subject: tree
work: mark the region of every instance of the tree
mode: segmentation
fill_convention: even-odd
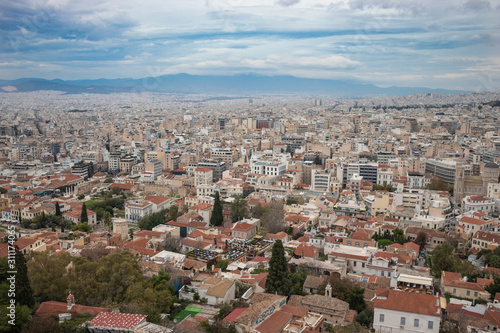
[[[108,230],[110,230],[111,222],[111,214],[107,211],[105,212],[104,213],[104,224]]]
[[[182,240],[180,237],[168,235],[170,236],[166,237],[162,244],[163,248],[167,251],[176,252],[180,253],[182,248]]]
[[[82,208],[80,219],[80,222],[88,222],[88,218],[86,205],[87,204],[83,203]]]
[[[322,163],[322,161],[319,153],[316,153],[314,161],[314,164],[319,165],[323,164]]]
[[[442,178],[437,177],[433,177],[427,186],[427,189],[431,190],[442,191],[450,191],[452,190],[452,186],[445,183]]]
[[[378,242],[378,247],[380,248],[384,248],[389,245],[394,244],[394,242],[388,239],[380,239]]]
[[[266,284],[266,288],[268,293],[274,293],[276,292],[281,295],[289,295],[292,289],[292,284],[289,275],[288,266],[287,261],[285,257],[283,245],[281,240],[277,240],[273,246],[272,251],[272,256],[269,263],[269,274],[267,278]]]
[[[424,250],[425,246],[427,243],[427,235],[424,231],[420,231],[419,233],[418,231],[417,237],[415,241],[416,244],[419,245],[419,252],[421,252]]]
[[[248,215],[247,204],[246,200],[244,200],[242,196],[236,196],[233,201],[231,205],[231,214],[232,222],[236,222],[241,220],[247,217]]]
[[[0,194],[4,194],[8,192],[7,189],[6,189],[2,187],[0,187]]]
[[[357,311],[358,314],[362,312],[366,307],[366,304],[364,298],[364,288],[356,287],[355,287],[350,290],[346,300],[349,304],[349,308],[353,310]]]
[[[28,270],[26,264],[26,260],[22,252],[16,247],[15,257],[16,263],[15,261],[17,271],[15,283],[16,287],[16,303],[20,305],[24,305],[30,308],[34,306],[35,302],[32,291],[30,281],[28,277]]]
[[[82,222],[84,223],[79,223],[76,225],[72,225],[71,230],[74,231],[81,231],[86,233],[90,233],[92,231],[92,227],[86,222]]]
[[[210,223],[214,226],[222,226],[223,222],[223,208],[220,200],[220,196],[218,191],[216,191],[215,194],[214,204],[211,218],[210,219]]]
[[[7,305],[0,305],[0,332],[21,332],[23,327],[30,319],[31,314],[31,310],[27,306],[21,305],[15,305],[15,318],[9,317],[10,309],[7,308]],[[13,319],[15,320],[15,325],[8,323]]]
[[[62,333],[63,331],[59,324],[55,319],[51,317],[47,317],[43,318],[34,317],[26,326],[23,332],[30,333]]]
[[[253,218],[258,218],[260,219],[265,212],[264,208],[262,207],[260,203],[258,203],[258,204],[250,209],[250,213]]]
[[[440,277],[442,271],[453,271],[456,265],[456,260],[454,256],[454,249],[452,245],[447,243],[443,243],[435,247],[435,248],[432,252],[431,256],[432,262],[432,268],[434,272],[435,276]]]
[[[106,178],[103,183],[108,184],[109,184],[113,183],[113,179],[111,178]]]
[[[266,228],[268,232],[275,233],[282,231],[283,231],[284,227],[284,219],[283,210],[277,207],[272,207],[271,209],[262,215],[261,220],[262,225]]]
[[[61,212],[59,202],[56,202],[55,209],[55,214],[56,216],[60,216],[62,215]]]
[[[171,206],[170,207],[168,212],[170,219],[171,220],[176,220],[178,216],[178,206],[173,205]]]
[[[491,284],[486,287],[485,288],[486,291],[490,293],[490,299],[493,300],[494,300],[496,294],[500,292],[500,277],[496,276],[494,278],[494,283]]]

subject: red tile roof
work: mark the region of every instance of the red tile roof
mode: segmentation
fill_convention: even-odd
[[[131,314],[121,313],[115,313],[101,312],[90,322],[89,327],[112,328],[132,329],[142,322],[145,321],[146,315]]]
[[[94,316],[102,312],[110,312],[113,310],[109,308],[97,307],[86,306],[80,305],[73,305],[69,311],[67,307],[67,303],[63,302],[52,301],[48,301],[40,304],[33,316],[40,317],[48,317],[54,315],[56,316],[63,313],[71,313],[73,318],[76,314],[88,313]]]
[[[439,317],[441,316],[440,299],[434,295],[431,295],[393,290],[381,291],[380,288],[377,292],[377,297],[383,294],[387,294],[387,299],[376,298],[374,302],[374,308],[385,309],[403,312],[420,314]]]

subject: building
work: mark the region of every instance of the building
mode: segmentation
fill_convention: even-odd
[[[441,317],[441,308],[439,296],[407,292],[396,290],[378,289],[374,301],[374,311],[373,328],[378,332],[389,332],[393,333],[414,332],[428,332],[439,333]]]
[[[146,315],[131,314],[123,313],[119,313],[101,312],[95,317],[91,320],[87,329],[89,333],[105,333],[134,332],[142,324],[146,323]]]
[[[463,279],[461,273],[458,273],[442,271],[441,276],[440,282],[443,289],[444,293],[449,293],[453,296],[470,299],[474,299],[481,298],[484,300],[489,300],[490,295],[485,289],[485,287],[494,282],[492,281],[494,280],[488,279],[477,278],[477,282],[469,282],[465,276]]]
[[[495,234],[482,231],[478,231],[476,232],[475,232],[472,238],[472,248],[479,250],[488,249],[492,250],[500,245],[500,235]]]
[[[194,172],[195,182],[195,187],[197,188],[202,185],[210,185],[213,181],[213,170],[209,168],[201,167],[197,167]]]
[[[462,213],[469,212],[492,213],[495,211],[495,201],[489,198],[482,196],[467,196],[462,199]]]

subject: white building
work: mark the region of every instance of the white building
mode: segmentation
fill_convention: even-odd
[[[491,213],[495,211],[495,201],[489,198],[482,196],[466,196],[462,201],[462,208],[463,212],[472,212]]]
[[[406,292],[397,290],[378,289],[374,304],[374,311],[373,328],[378,332],[389,332],[393,333],[414,332],[431,332],[438,333],[440,328],[441,314],[440,299],[438,295],[430,295],[419,293]]]

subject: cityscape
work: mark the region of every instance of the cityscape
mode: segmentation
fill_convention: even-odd
[[[500,3],[470,0],[459,4],[422,1],[412,4],[393,2],[279,0],[272,3],[214,0],[158,4],[148,0],[141,4],[109,0],[88,9],[77,3],[40,1],[0,4],[0,28],[4,46],[0,71],[0,331],[29,333],[90,332],[197,332],[201,333],[412,332],[497,332],[500,328],[500,101],[497,21]],[[445,10],[451,15],[440,20],[434,12]],[[469,23],[473,15],[482,15],[484,22]]]

